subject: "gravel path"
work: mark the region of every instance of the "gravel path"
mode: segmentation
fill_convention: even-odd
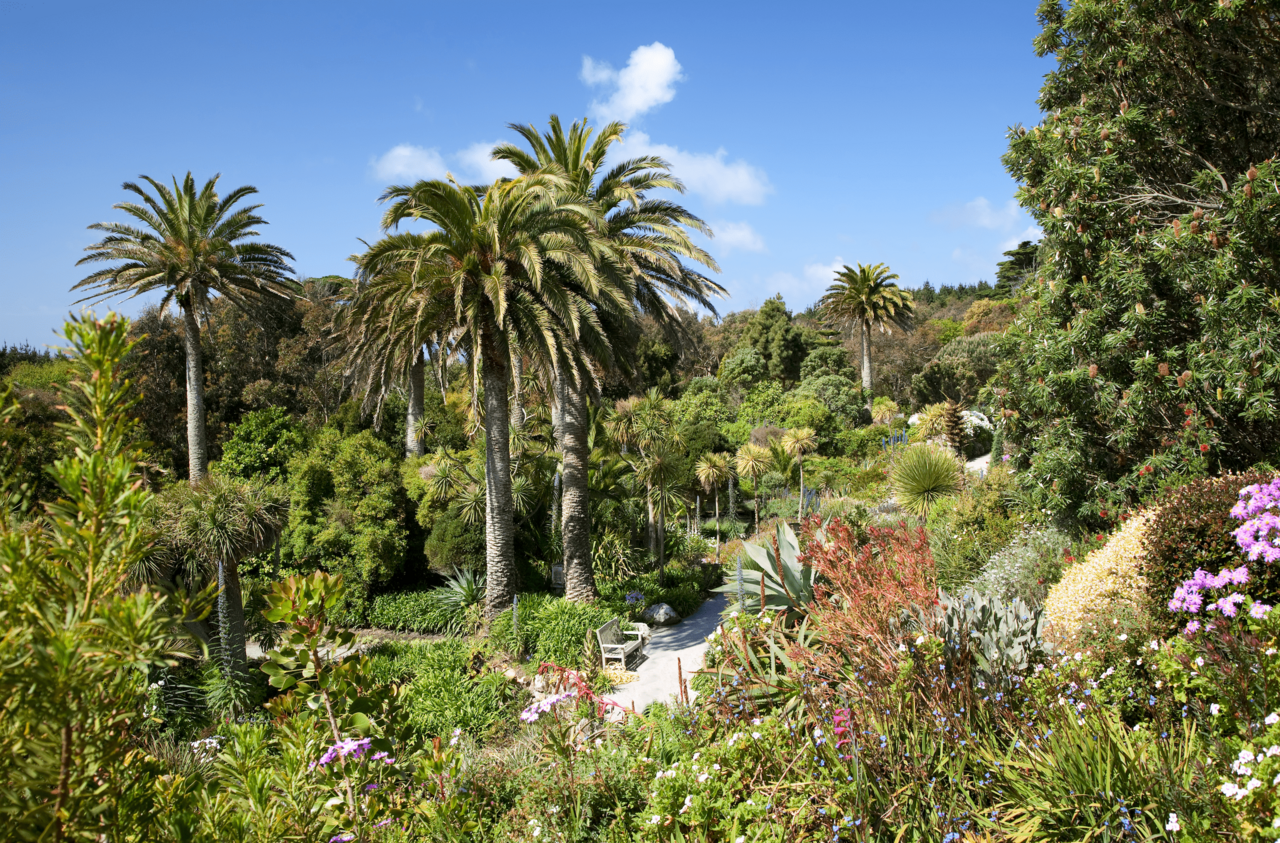
[[[651,703],[667,701],[679,693],[677,658],[687,684],[692,673],[703,666],[703,654],[707,647],[706,637],[712,633],[720,623],[721,612],[728,606],[728,594],[714,594],[692,615],[674,626],[654,629],[649,644],[645,649],[643,661],[628,667],[639,675],[636,681],[617,687],[608,698],[623,706],[641,712]],[[690,688],[690,698],[697,695]]]

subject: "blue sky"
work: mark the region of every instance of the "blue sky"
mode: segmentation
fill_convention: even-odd
[[[1011,199],[1015,186],[1000,164],[1007,126],[1039,121],[1034,99],[1050,63],[1034,57],[1030,43],[1037,31],[1033,2],[801,3],[381,3],[265,2],[80,4],[0,0],[0,238],[7,260],[0,278],[0,341],[47,344],[76,299],[67,289],[89,271],[74,264],[94,238],[87,224],[122,217],[110,207],[126,198],[119,185],[144,173],[162,179],[191,170],[201,180],[220,171],[224,187],[255,184],[267,221],[262,237],[293,252],[301,275],[348,274],[347,257],[379,234],[377,197],[387,184],[453,172],[462,180],[499,174],[484,152],[515,122],[544,125],[548,116],[624,119],[631,126],[623,153],[656,152],[667,157],[690,190],[683,201],[718,231],[710,245],[731,296],[721,311],[752,307],[779,291],[796,311],[818,298],[840,263],[887,263],[908,287],[992,279],[1001,252],[1036,231]]]

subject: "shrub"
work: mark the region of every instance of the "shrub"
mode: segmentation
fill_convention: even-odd
[[[836,435],[836,450],[851,459],[862,460],[876,455],[880,452],[881,440],[889,437],[891,433],[889,426],[881,424],[877,424],[866,427],[843,430]]]
[[[274,482],[285,479],[288,462],[305,446],[305,435],[300,425],[293,421],[282,408],[273,406],[262,410],[255,410],[244,415],[239,423],[231,425],[231,437],[223,444],[222,455],[217,467],[221,473],[244,479],[262,478]]]
[[[432,569],[438,572],[453,570],[482,571],[485,563],[485,536],[483,523],[468,526],[454,510],[446,510],[437,516],[425,544],[425,553]]]
[[[921,517],[927,516],[931,508],[941,499],[958,494],[962,488],[962,468],[954,455],[939,447],[926,444],[910,445],[896,460],[891,471],[891,482],[898,504],[909,512]]]
[[[982,480],[959,495],[941,502],[930,513],[927,521],[931,550],[937,566],[939,583],[942,588],[953,590],[970,581],[986,566],[996,551],[1008,545],[1017,534],[1022,523],[1008,505],[1008,496],[1013,487],[1013,476],[1004,467],[995,467]]]
[[[548,661],[565,667],[582,668],[590,664],[588,657],[589,645],[594,645],[593,631],[617,615],[613,609],[605,605],[581,604],[544,594],[521,594],[519,600],[518,639],[513,635],[511,610],[506,610],[493,620],[490,629],[491,638],[496,645],[510,652],[524,652],[537,662]]]
[[[1027,532],[1015,538],[1007,547],[995,554],[971,584],[975,591],[1005,600],[1020,599],[1032,605],[1040,605],[1044,601],[1049,589],[1061,576],[1065,557],[1072,544],[1071,537],[1054,528],[1043,528]]]
[[[479,621],[478,606],[483,602],[484,576],[478,577],[470,572],[461,572],[447,585],[424,591],[411,591],[381,594],[374,598],[368,613],[368,624],[374,628],[419,633],[448,633],[452,634],[474,631]]]
[[[1143,544],[1153,518],[1151,512],[1141,512],[1129,518],[1119,531],[1112,535],[1102,547],[1090,552],[1083,561],[1067,568],[1059,582],[1051,588],[1045,601],[1046,632],[1062,644],[1073,641],[1091,618],[1126,605],[1139,606],[1145,602],[1146,580],[1142,574]]]
[[[487,667],[482,654],[473,652],[455,642],[389,642],[376,645],[367,652],[366,675],[375,682],[403,684],[400,699],[403,709],[403,720],[421,737],[448,736],[456,727],[476,737],[489,735],[505,724],[514,721],[515,696],[509,683],[500,682],[501,676]]]
[[[1243,556],[1233,533],[1241,524],[1230,515],[1231,508],[1238,502],[1240,490],[1248,485],[1267,482],[1271,476],[1260,473],[1249,473],[1194,481],[1169,491],[1158,498],[1143,544],[1143,573],[1147,579],[1153,612],[1158,619],[1172,626],[1176,621],[1166,606],[1176,588],[1199,568],[1215,573],[1225,567],[1237,567]],[[1251,589],[1259,600],[1280,596],[1280,566],[1258,562],[1252,566],[1255,579]]]

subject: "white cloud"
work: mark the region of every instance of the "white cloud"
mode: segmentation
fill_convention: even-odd
[[[625,136],[624,147],[626,156],[654,155],[662,157],[671,164],[673,174],[684,182],[688,190],[703,196],[712,202],[731,202],[754,205],[763,203],[765,196],[773,190],[765,172],[741,159],[727,161],[727,152],[723,147],[710,154],[685,151],[670,145],[653,143],[646,133],[634,129]]]
[[[1037,242],[1043,235],[1043,230],[1037,226],[1033,224],[1020,233],[1011,237],[1003,242],[1000,247],[1002,253],[1016,248],[1021,242],[1026,241]]]
[[[424,179],[441,179],[447,174],[447,168],[443,158],[436,149],[420,147],[408,144],[402,144],[396,146],[381,156],[372,160],[371,165],[374,175],[381,181],[402,181]]]
[[[819,284],[825,287],[834,282],[836,274],[843,270],[846,263],[842,257],[838,256],[829,264],[815,263],[806,265],[803,271],[806,279],[815,284]]]
[[[489,157],[496,142],[477,142],[458,152],[445,156],[435,148],[427,148],[406,144],[398,145],[370,162],[373,174],[379,181],[392,182],[415,181],[421,179],[443,179],[452,171],[447,161],[453,161],[453,169],[460,181],[490,183],[501,177],[513,177],[518,173],[510,163],[503,161],[494,161]]]
[[[767,251],[763,238],[746,222],[722,222],[713,223],[711,227],[715,234],[714,243],[721,247],[722,251],[726,254],[735,249],[750,252],[763,252]]]
[[[508,162],[491,160],[491,152],[498,142],[477,142],[453,156],[461,163],[464,171],[482,183],[490,183],[500,178],[515,178],[518,174],[516,168]]]
[[[952,227],[963,227],[970,226],[999,231],[1009,230],[1020,224],[1025,218],[1016,200],[1009,199],[1002,208],[994,208],[985,197],[980,196],[975,199],[960,206],[953,206],[939,210],[933,214],[934,220]]]
[[[675,95],[674,85],[683,78],[680,74],[681,68],[672,49],[659,42],[639,47],[632,52],[626,66],[620,71],[615,71],[607,62],[598,62],[584,55],[580,77],[589,86],[610,86],[615,89],[607,101],[593,101],[591,108],[596,117],[603,121],[619,120],[627,121],[673,99]]]

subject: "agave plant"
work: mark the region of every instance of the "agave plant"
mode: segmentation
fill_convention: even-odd
[[[739,565],[732,582],[716,589],[720,592],[736,594],[738,600],[729,608],[734,611],[785,611],[784,621],[789,627],[805,618],[814,599],[815,571],[799,559],[799,544],[795,533],[785,521],[779,521],[774,546],[743,543],[744,554],[739,554]],[[813,540],[824,541],[820,530]]]
[[[938,446],[927,444],[917,444],[907,448],[897,460],[892,469],[891,482],[898,504],[904,509],[922,518],[926,517],[930,509],[941,499],[955,495],[961,491],[963,478],[961,466],[954,454]]]

